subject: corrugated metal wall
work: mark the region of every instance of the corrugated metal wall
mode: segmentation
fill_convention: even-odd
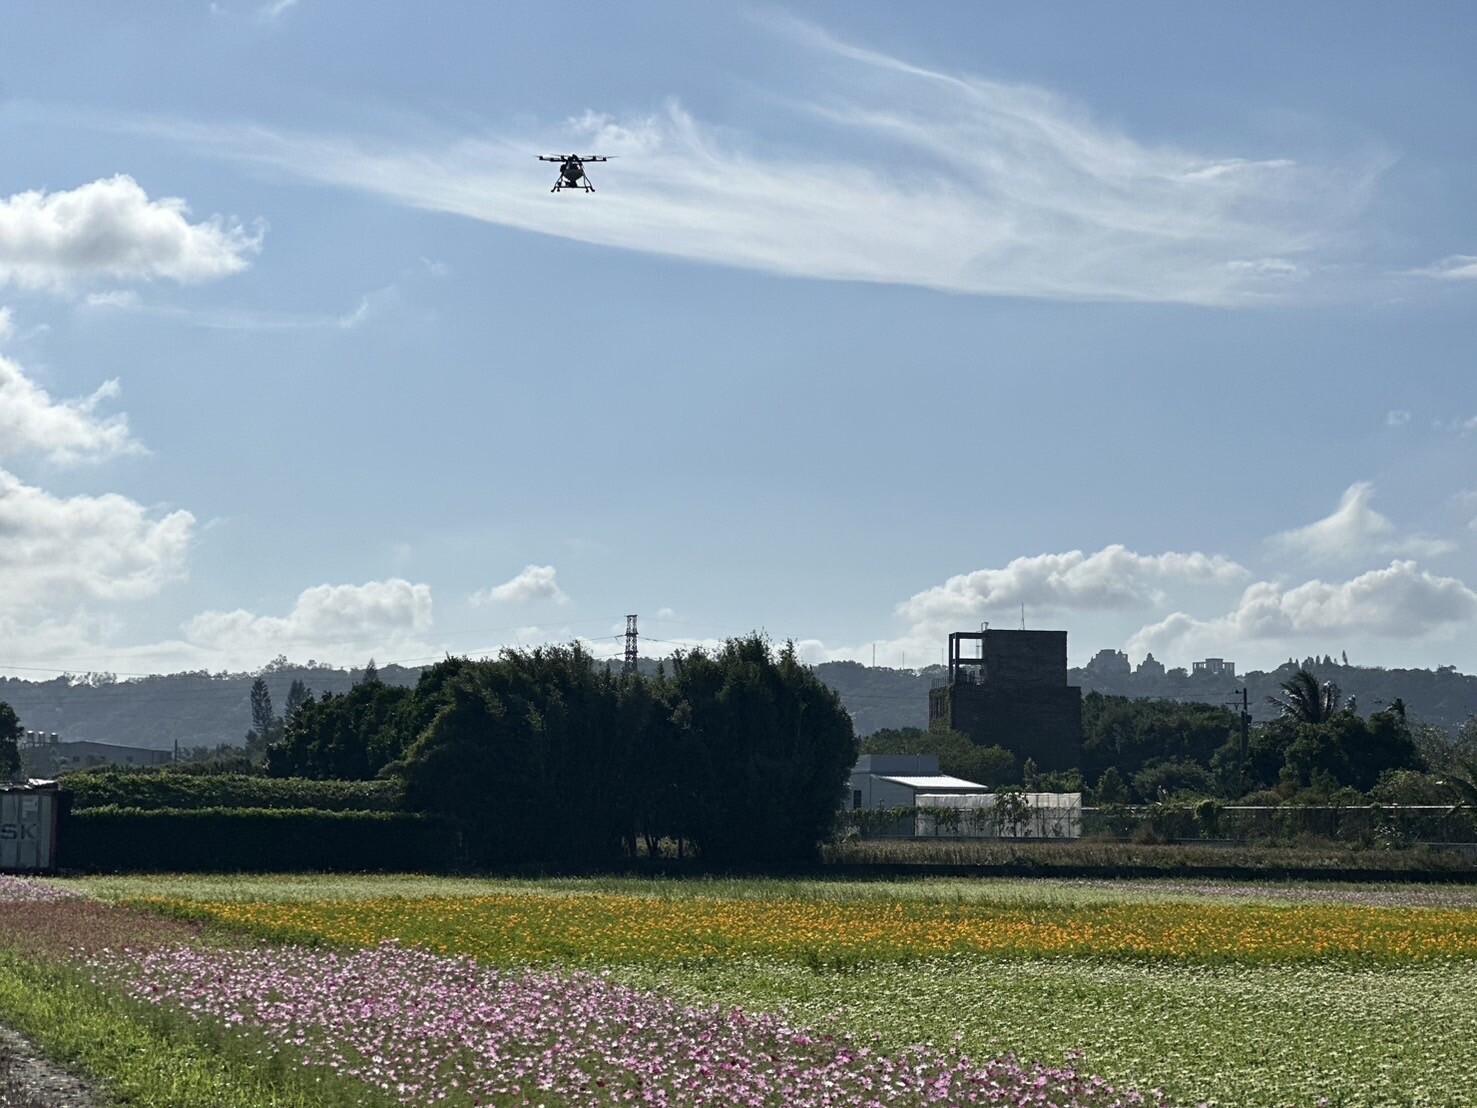
[[[52,869],[55,865],[55,836],[57,795],[55,791],[23,790],[0,791],[0,871],[39,871]]]

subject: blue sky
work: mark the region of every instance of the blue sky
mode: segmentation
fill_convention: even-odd
[[[1327,652],[1367,665],[1477,667],[1477,8],[1462,4],[1176,4],[436,5],[280,2],[8,5],[0,16],[0,673],[250,670],[272,660],[403,663],[579,638],[608,655],[635,611],[650,655],[755,629],[802,644],[807,657],[917,666],[940,660],[950,629],[1065,628],[1074,665],[1106,646],[1177,665],[1221,655],[1248,669]],[[532,156],[572,150],[617,156],[591,171],[599,192],[549,194],[554,170]]]

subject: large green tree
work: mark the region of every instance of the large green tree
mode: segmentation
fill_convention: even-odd
[[[1193,763],[1207,767],[1217,749],[1224,745],[1239,725],[1234,713],[1222,706],[1166,700],[1136,699],[1093,692],[1083,698],[1083,741],[1080,769],[1087,780],[1096,780],[1111,766],[1125,778],[1131,780],[1152,765]]]
[[[716,652],[695,651],[676,657],[672,680],[674,719],[694,751],[701,804],[693,814],[692,834],[705,858],[716,864],[749,867],[780,865],[812,859],[831,831],[857,747],[850,718],[836,694],[800,662],[790,642],[775,653],[760,635],[729,640]]]
[[[632,801],[626,755],[628,737],[622,725],[616,679],[578,646],[504,652],[496,661],[448,663],[418,695],[408,714],[429,709],[434,713],[391,771],[404,782],[407,804],[451,818],[463,827],[473,859],[484,865],[542,863],[579,864],[619,858],[623,844],[633,840]]]

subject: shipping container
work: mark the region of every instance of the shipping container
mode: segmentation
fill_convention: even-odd
[[[38,782],[26,785],[0,786],[0,871],[29,873],[55,870],[56,866],[57,824],[59,790],[55,782]]]

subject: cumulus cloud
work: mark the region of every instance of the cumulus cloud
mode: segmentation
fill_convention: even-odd
[[[1139,555],[1116,543],[1089,555],[1079,551],[1017,558],[1001,569],[983,569],[950,578],[942,585],[920,592],[897,606],[897,612],[916,627],[955,629],[978,621],[983,614],[1023,604],[1038,612],[1136,609],[1162,603],[1166,584],[1222,585],[1243,580],[1248,572],[1235,562],[1218,555],[1170,552],[1156,555]]]
[[[153,200],[129,175],[118,175],[62,192],[26,191],[0,201],[0,282],[26,288],[60,292],[90,281],[145,281],[164,277],[188,284],[223,277],[243,270],[261,246],[261,233],[218,218],[191,224],[186,203],[172,196]]]
[[[1348,488],[1342,496],[1339,507],[1330,515],[1309,525],[1274,535],[1268,542],[1274,551],[1298,555],[1315,562],[1330,563],[1348,563],[1370,555],[1407,555],[1434,556],[1450,552],[1455,546],[1448,541],[1418,535],[1400,536],[1392,522],[1371,507],[1375,489],[1370,482],[1358,482]]]
[[[561,604],[567,603],[569,598],[558,585],[556,567],[529,565],[520,573],[510,580],[492,588],[480,590],[470,597],[471,603],[478,605],[489,603],[524,603],[537,600],[546,600]]]
[[[1129,653],[1144,652],[1192,654],[1202,650],[1221,652],[1237,647],[1274,644],[1294,652],[1331,635],[1353,635],[1410,640],[1477,626],[1477,593],[1458,579],[1434,575],[1409,560],[1397,560],[1384,567],[1335,584],[1315,579],[1290,588],[1264,581],[1249,585],[1230,614],[1203,621],[1180,611],[1139,631],[1128,642]]]
[[[102,403],[116,397],[120,391],[117,380],[108,380],[87,397],[59,402],[32,381],[17,363],[0,355],[0,459],[34,452],[61,463],[99,460],[113,456],[146,452],[131,435],[126,415],[100,416],[97,410]],[[9,324],[8,313],[0,321]]]
[[[167,584],[183,578],[196,519],[183,509],[159,516],[134,501],[117,494],[60,498],[25,483],[0,469],[0,601],[15,610],[77,599],[122,600],[152,596]]]
[[[1394,409],[1387,412],[1385,421],[1387,426],[1392,427],[1400,427],[1410,422],[1411,414],[1408,410],[1400,409]]]
[[[185,637],[191,645],[240,657],[269,657],[295,647],[351,656],[354,650],[391,649],[412,641],[432,627],[432,599],[430,586],[397,578],[358,585],[322,585],[303,590],[287,617],[261,616],[239,609],[229,612],[209,611],[194,617],[183,626]]]
[[[655,114],[620,118],[591,111],[556,128],[421,137],[405,142],[156,122],[137,126],[333,186],[368,190],[412,206],[594,243],[785,274],[914,285],[972,294],[1229,305],[1285,296],[1330,268],[1385,161],[1381,157],[1355,158],[1344,167],[1145,143],[1095,119],[1088,110],[1047,89],[919,68],[880,53],[851,47],[802,24],[792,25],[822,88],[795,91],[787,106],[816,136],[804,156],[768,148],[764,139],[700,120],[675,102]],[[528,157],[552,143],[621,157],[601,170],[598,204],[547,193],[554,169]]]

